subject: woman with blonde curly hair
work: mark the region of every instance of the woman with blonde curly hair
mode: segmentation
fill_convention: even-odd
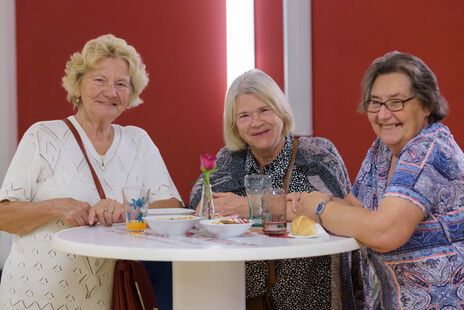
[[[70,128],[63,120],[43,121],[32,125],[23,136],[0,189],[0,230],[15,234],[12,249],[4,267],[0,289],[0,309],[111,309],[114,260],[73,255],[54,250],[51,246],[51,238],[55,232],[72,226],[93,225],[97,222],[106,225],[124,221],[121,188],[128,185],[142,185],[151,187],[150,207],[181,207],[181,199],[156,146],[144,130],[133,126],[122,127],[111,123],[125,110],[136,106],[142,102],[139,95],[148,83],[148,76],[140,56],[134,48],[121,39],[109,34],[87,41],[82,51],[72,55],[66,66],[63,85],[68,93],[67,99],[77,107],[76,114],[67,118]],[[72,125],[76,129],[107,198],[100,199],[83,153],[71,132]]]

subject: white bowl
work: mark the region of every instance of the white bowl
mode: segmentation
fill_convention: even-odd
[[[236,237],[241,235],[248,231],[248,229],[252,226],[253,222],[251,219],[248,223],[220,224],[221,217],[217,219],[205,220],[200,220],[200,224],[204,227],[206,231],[220,237]]]
[[[184,208],[161,208],[157,209],[148,209],[147,215],[149,216],[162,215],[189,215],[194,213],[196,211],[195,210]]]
[[[150,228],[157,233],[172,236],[181,236],[185,235],[188,231],[192,229],[195,223],[195,222],[199,221],[199,218],[189,215],[174,215],[154,216],[150,215],[143,218],[147,221]]]

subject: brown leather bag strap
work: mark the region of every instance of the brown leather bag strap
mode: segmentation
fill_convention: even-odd
[[[269,261],[269,265],[268,272],[269,272],[268,277],[266,292],[265,297],[265,306],[267,310],[272,310],[273,308],[271,298],[272,293],[272,289],[276,281],[275,270],[275,263],[274,259]]]
[[[291,159],[284,178],[283,189],[285,189],[286,192],[288,192],[290,184],[291,177],[293,169],[295,159],[298,147],[299,142],[300,141],[296,138],[293,139],[293,143],[292,154]]]
[[[67,119],[63,119],[63,120],[69,128],[74,136],[76,141],[81,149],[88,164],[96,187],[99,195],[101,199],[106,199],[106,196],[99,180],[94,169],[89,160],[83,144],[82,140],[75,127],[70,120],[66,118]]]
[[[268,269],[268,278],[266,291],[265,298],[265,305],[266,309],[273,309],[271,299],[272,289],[276,281],[275,261],[270,259]],[[287,193],[288,192],[295,159],[298,147],[299,141],[297,138],[294,138],[293,142],[292,155],[284,179],[283,187]]]

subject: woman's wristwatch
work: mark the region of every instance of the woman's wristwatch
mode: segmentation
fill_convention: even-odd
[[[317,223],[322,226],[321,219],[320,217],[322,213],[323,212],[325,207],[331,200],[331,199],[327,200],[326,200],[318,204],[316,208],[315,209],[315,215]]]

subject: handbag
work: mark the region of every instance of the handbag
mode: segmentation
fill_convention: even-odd
[[[272,301],[271,303],[272,288],[276,281],[275,270],[275,261],[270,259],[268,269],[268,274],[267,285],[265,294],[248,300],[246,302],[246,310],[273,310]],[[292,154],[284,179],[283,187],[287,193],[288,191],[290,182],[297,150],[299,142],[297,138],[294,138],[293,143]]]
[[[113,285],[113,310],[157,310],[158,306],[150,278],[146,270],[140,262],[128,260],[117,260],[115,265]],[[90,162],[82,142],[82,140],[75,127],[69,119],[64,119],[64,121],[71,131],[74,136],[76,141],[81,149],[88,164],[97,190],[101,199],[106,199],[105,193],[93,167]]]
[[[137,261],[125,260],[118,260],[115,266],[113,292],[113,310],[137,310],[141,309],[146,310],[157,310],[158,308],[153,288],[148,273],[141,263]]]

